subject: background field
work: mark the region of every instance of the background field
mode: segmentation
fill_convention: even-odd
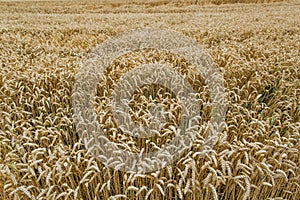
[[[225,4],[217,5],[220,1],[203,1],[196,4],[189,1],[164,1],[152,0],[147,3],[139,0],[133,1],[119,1],[0,1],[0,174],[0,199],[178,199],[298,199],[300,195],[300,73],[300,1],[289,1],[263,4]],[[224,73],[228,107],[226,118],[227,127],[222,133],[219,141],[204,158],[197,155],[199,144],[195,144],[190,152],[172,165],[159,172],[144,176],[122,173],[105,167],[96,159],[89,155],[79,141],[72,118],[71,96],[75,75],[91,50],[105,40],[122,32],[143,27],[165,28],[175,30],[195,39],[213,58],[220,71]],[[167,62],[167,58],[158,55],[158,59]]]

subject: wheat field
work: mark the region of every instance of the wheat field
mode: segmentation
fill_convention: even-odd
[[[278,2],[258,0],[192,1],[174,0],[170,1],[152,0],[146,3],[140,0],[72,1],[68,0],[54,1],[6,1],[0,0],[0,183],[0,199],[80,199],[84,200],[129,199],[239,199],[243,200],[252,199],[286,199],[297,200],[300,196],[300,28],[300,1],[296,0]],[[223,76],[227,102],[226,126],[220,134],[218,142],[204,156],[199,153],[201,149],[201,141],[196,140],[191,149],[172,164],[158,171],[146,174],[126,173],[107,167],[87,151],[77,133],[72,114],[72,93],[76,75],[90,52],[99,44],[110,38],[127,31],[147,27],[174,30],[196,40],[211,56]],[[170,64],[177,63],[177,70],[184,72],[188,64],[178,56],[163,52],[148,50],[124,55],[113,62],[105,75],[107,79],[98,82],[95,109],[109,139],[126,147],[128,151],[150,151],[153,147],[158,148],[172,138],[172,130],[162,138],[155,138],[149,146],[147,141],[134,141],[130,138],[119,133],[114,134],[113,124],[109,117],[103,118],[100,114],[109,115],[102,100],[106,94],[110,94],[111,85],[121,74],[138,65],[157,62]],[[134,96],[133,106],[141,106],[148,103],[145,93],[155,93],[156,89],[144,87]],[[190,81],[199,91],[204,102],[208,100],[201,80],[196,77]],[[166,89],[162,89],[160,101],[168,99],[167,104],[176,104],[172,96]],[[203,123],[210,118],[209,107],[203,106]],[[172,110],[176,118],[177,109]]]

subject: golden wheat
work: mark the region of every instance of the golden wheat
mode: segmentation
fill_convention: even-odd
[[[0,199],[184,199],[298,199],[300,194],[300,88],[300,34],[299,1],[295,1],[266,4],[226,4],[234,3],[273,2],[254,0],[169,1],[153,0],[146,3],[139,0],[131,0],[126,3],[119,1],[90,2],[84,1],[30,2],[0,1]],[[181,108],[177,100],[169,89],[154,85],[142,87],[134,93],[130,102],[132,118],[138,123],[148,124],[151,119],[148,108],[159,103],[167,110],[169,123],[162,127],[162,131],[157,131],[151,139],[137,139],[122,133],[115,122],[109,106],[113,83],[130,70],[143,64],[161,63],[173,68],[186,77],[197,92],[202,110],[201,118],[197,119],[201,126],[191,149],[173,163],[157,172],[146,174],[118,171],[104,165],[87,150],[77,132],[84,124],[75,124],[72,115],[72,94],[76,74],[92,49],[98,44],[120,33],[140,27],[152,27],[173,29],[193,38],[209,52],[220,71],[224,74],[227,102],[226,125],[213,149],[205,149],[204,140],[211,109],[208,91],[203,80],[190,67],[191,63],[177,55],[167,52],[150,49],[127,53],[115,59],[97,83],[97,94],[95,98],[95,111],[107,138],[115,143],[120,149],[137,153],[159,150],[174,138]],[[116,164],[114,159],[104,157],[100,158],[113,166],[123,167],[121,156]],[[132,162],[132,169],[137,166],[137,162]],[[225,4],[199,6],[199,4],[211,4]]]

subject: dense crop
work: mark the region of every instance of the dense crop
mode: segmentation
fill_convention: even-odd
[[[199,7],[195,5],[158,4],[154,7],[147,4],[131,4],[127,7],[123,5],[81,3],[77,8],[73,2],[63,1],[56,4],[49,2],[45,4],[28,2],[0,2],[0,110],[0,199],[173,199],[298,199],[300,195],[300,69],[300,33],[299,2],[256,5],[243,4]],[[226,126],[217,144],[203,156],[198,153],[201,148],[201,140],[195,141],[191,150],[173,164],[155,173],[143,174],[125,173],[108,168],[86,151],[78,136],[72,117],[72,93],[75,77],[88,54],[96,45],[117,34],[140,27],[152,27],[173,29],[195,39],[207,50],[214,60],[218,68],[224,75],[227,100]],[[171,65],[176,63],[177,69],[183,73],[188,64],[180,56],[156,51],[146,51],[126,54],[116,59],[105,75],[107,82],[99,81],[95,105],[95,109],[107,130],[107,137],[132,151],[139,151],[142,147],[149,151],[154,148],[158,148],[172,137],[172,132],[161,138],[157,138],[149,144],[145,141],[133,141],[112,129],[110,118],[101,118],[101,113],[106,112],[102,98],[109,93],[110,85],[122,73],[139,64],[160,62]],[[145,87],[135,94],[133,104],[137,110],[151,102],[146,94],[153,94],[159,90],[157,86],[149,88]],[[156,95],[156,102],[170,97],[166,108],[176,107],[177,102],[172,100],[173,96],[167,89],[161,88],[162,95]],[[205,90],[199,77],[189,79],[201,92]],[[210,117],[209,108],[204,106],[203,123]],[[136,120],[142,120],[145,113],[141,113]],[[204,92],[200,98],[209,101]],[[139,7],[145,7],[145,13],[139,11]]]

